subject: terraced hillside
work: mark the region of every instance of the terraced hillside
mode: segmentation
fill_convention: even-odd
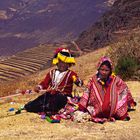
[[[10,57],[10,58],[3,60],[0,61],[0,82],[6,81],[10,81],[27,75],[31,74],[40,70],[46,68],[50,67],[51,63],[50,62],[53,56],[54,49],[55,49],[59,46],[57,45],[41,45],[39,46],[31,49],[25,50],[27,51],[22,52]]]
[[[46,45],[46,44],[38,46],[16,54],[6,59],[1,59],[0,62],[0,82],[6,81],[10,81],[23,77],[27,75],[29,75],[38,71],[41,70],[48,68],[51,66],[51,61],[54,54],[54,50],[59,47],[66,47],[70,49],[76,55],[80,54],[81,53],[77,45],[73,43],[63,43],[61,44],[52,44]]]

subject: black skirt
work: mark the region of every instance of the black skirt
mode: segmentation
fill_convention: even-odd
[[[55,94],[53,95],[49,93],[45,93],[34,100],[29,102],[24,106],[25,110],[29,111],[27,112],[32,112],[36,113],[41,112],[48,112],[52,113],[52,114],[57,112],[65,106],[67,102],[67,96],[60,93]]]

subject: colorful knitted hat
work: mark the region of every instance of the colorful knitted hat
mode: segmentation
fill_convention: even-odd
[[[53,62],[52,63],[56,65],[59,61],[60,60],[66,63],[73,64],[75,64],[75,60],[71,53],[70,52],[67,48],[58,48],[57,50],[56,48],[55,54],[53,60]]]
[[[101,66],[103,62],[108,61],[109,62],[111,66],[111,70],[113,70],[113,67],[112,62],[109,57],[105,56],[101,57],[97,65],[97,68],[98,70]]]

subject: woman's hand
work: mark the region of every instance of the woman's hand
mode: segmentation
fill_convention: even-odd
[[[38,84],[35,88],[34,86],[34,91],[38,93],[40,92],[41,88],[40,84],[39,86]]]

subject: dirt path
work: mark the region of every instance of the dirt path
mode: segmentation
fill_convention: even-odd
[[[0,102],[0,140],[29,140],[27,139],[33,140],[37,139],[44,140],[66,140],[64,139],[73,140],[94,140],[92,139],[101,140],[106,140],[110,139],[117,140],[131,140],[131,139],[135,140],[139,140],[140,138],[140,104],[139,106],[140,101],[140,97],[139,93],[140,87],[140,82],[127,82],[129,87],[132,92],[134,97],[138,104],[135,111],[129,113],[131,118],[131,120],[127,122],[121,121],[117,121],[113,123],[97,124],[92,122],[80,123],[63,120],[59,123],[55,124],[52,124],[46,121],[47,120],[42,120],[38,114],[24,112],[18,115],[14,115],[14,111],[12,112],[7,111],[12,107],[16,109],[17,108],[22,105],[26,102],[34,98],[35,98],[36,95],[30,95],[15,97],[11,99],[7,99],[8,103],[3,103],[2,105],[2,99]]]

